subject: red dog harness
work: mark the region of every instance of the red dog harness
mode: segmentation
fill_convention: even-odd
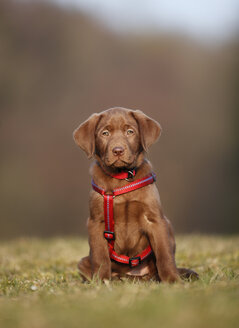
[[[104,198],[104,213],[105,227],[104,236],[108,242],[110,258],[116,261],[121,263],[128,264],[132,267],[139,265],[145,258],[151,254],[152,250],[150,245],[144,250],[139,254],[134,257],[130,257],[123,255],[119,255],[115,252],[114,247],[115,234],[114,231],[113,205],[113,200],[115,196],[118,196],[143,187],[152,183],[156,182],[156,177],[154,173],[152,173],[147,176],[141,179],[139,179],[134,182],[130,183],[125,186],[121,188],[114,189],[110,195],[105,193],[104,189],[96,185],[92,179],[92,186],[95,191],[101,194]],[[119,176],[112,176],[121,180],[123,176],[117,177]],[[131,172],[134,177],[135,171]],[[131,178],[133,176],[126,175]],[[125,176],[123,179],[126,179]]]

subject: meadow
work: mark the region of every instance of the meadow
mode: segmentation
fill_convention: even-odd
[[[192,281],[171,285],[153,282],[140,282],[133,281],[113,282],[108,286],[96,281],[86,284],[82,282],[77,270],[77,260],[88,253],[88,244],[86,239],[72,237],[40,239],[36,238],[22,238],[14,240],[0,242],[0,328],[29,328],[114,327],[176,327],[197,327],[223,328],[238,327],[239,315],[239,236],[219,236],[194,234],[177,236],[177,254],[176,259],[178,267],[189,267],[197,271],[200,275],[200,280],[193,282]]]

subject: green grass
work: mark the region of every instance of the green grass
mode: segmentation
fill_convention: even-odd
[[[218,236],[186,235],[177,237],[177,266],[191,267],[200,274],[200,281],[170,285],[151,282],[114,282],[109,286],[94,282],[87,284],[82,283],[76,267],[78,259],[88,253],[88,245],[86,241],[79,238],[27,239],[20,239],[8,242],[0,242],[0,327],[42,328],[100,327],[125,327],[129,326],[138,328],[145,327],[207,327],[238,327],[239,311],[239,236]]]

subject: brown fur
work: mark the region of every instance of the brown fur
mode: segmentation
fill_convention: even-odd
[[[196,273],[188,269],[177,269],[175,262],[175,241],[172,227],[170,222],[163,214],[156,184],[151,184],[140,189],[115,197],[114,202],[114,210],[115,232],[116,238],[114,248],[117,253],[132,257],[144,250],[150,244],[153,250],[153,254],[138,266],[133,268],[110,260],[107,241],[103,238],[103,231],[105,230],[103,200],[101,195],[92,190],[90,194],[90,217],[88,221],[88,227],[90,251],[90,255],[80,260],[78,267],[83,278],[89,280],[98,275],[101,280],[126,277],[161,280],[168,282],[180,281],[180,277],[197,277]],[[137,168],[134,180],[140,179],[149,174],[152,170],[150,163],[145,157],[145,152],[159,137],[161,130],[160,125],[140,111],[134,111],[122,108],[113,108],[98,114],[94,114],[74,131],[74,138],[77,144],[85,151],[89,158],[95,156],[95,161],[91,168],[91,174],[95,183],[110,193],[113,189],[125,186],[128,182],[124,180],[119,180],[111,177],[110,174],[121,170]],[[123,154],[117,156],[113,150],[120,146],[123,150]]]

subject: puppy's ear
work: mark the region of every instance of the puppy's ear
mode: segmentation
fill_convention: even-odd
[[[136,120],[138,124],[140,133],[141,143],[144,150],[147,151],[150,146],[157,141],[161,133],[161,127],[158,122],[157,122],[146,115],[141,111],[139,110],[135,110],[137,111],[132,111],[132,114]]]
[[[84,150],[88,157],[89,158],[90,158],[94,155],[95,149],[95,131],[100,118],[100,114],[94,114],[89,117],[89,119],[82,123],[73,133],[73,137],[77,145],[83,150]]]

